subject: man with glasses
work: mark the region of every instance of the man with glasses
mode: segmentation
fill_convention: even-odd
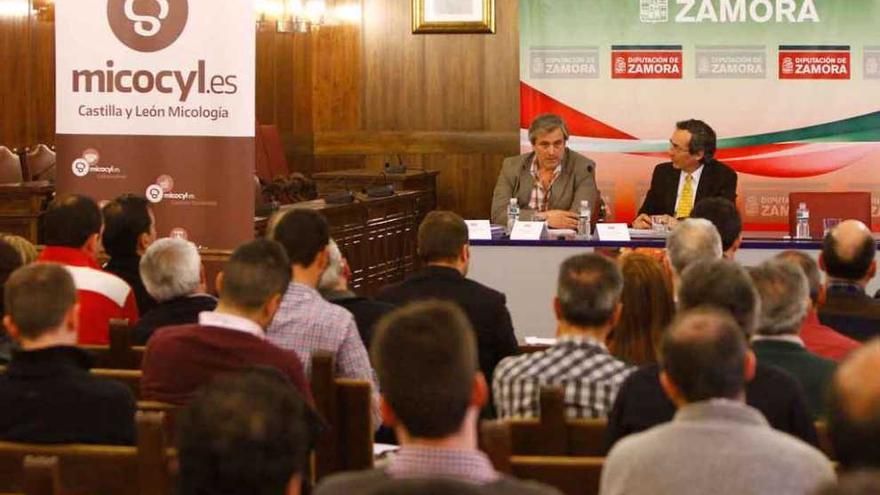
[[[516,198],[520,211],[519,220],[546,221],[550,228],[563,228],[576,229],[578,224],[578,211],[582,200],[588,200],[591,208],[597,205],[598,193],[595,178],[595,162],[567,148],[566,143],[569,137],[569,131],[560,116],[552,114],[544,114],[535,118],[529,127],[529,138],[533,148],[531,152],[505,159],[493,193],[491,221],[495,224],[506,225],[508,208],[511,198]]]
[[[734,170],[714,158],[716,147],[716,135],[713,129],[703,121],[691,119],[676,123],[676,128],[671,137],[668,153],[671,161],[657,165],[653,172],[651,185],[637,217],[633,222],[633,228],[652,228],[652,220],[674,226],[676,219],[689,217],[695,204],[702,199],[712,197],[721,197],[735,203],[736,197],[737,174]]]

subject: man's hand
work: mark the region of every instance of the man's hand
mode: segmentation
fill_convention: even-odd
[[[556,229],[577,229],[578,225],[578,216],[576,213],[566,210],[549,210],[542,213],[543,218],[547,221],[548,227]]]
[[[635,229],[648,229],[652,228],[651,216],[646,214],[639,214],[633,221],[631,226]]]

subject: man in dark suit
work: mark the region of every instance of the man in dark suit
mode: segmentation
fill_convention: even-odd
[[[477,337],[479,361],[481,370],[490,384],[496,364],[503,358],[519,352],[504,294],[466,278],[470,259],[467,227],[460,215],[447,211],[433,211],[426,216],[418,231],[418,253],[425,266],[420,271],[401,283],[385,288],[378,295],[376,299],[400,306],[415,300],[430,299],[450,300],[458,304],[468,317]]]
[[[826,302],[819,307],[819,318],[822,323],[855,340],[864,341],[880,334],[880,300],[874,299],[865,293],[865,288],[876,273],[875,255],[877,246],[869,228],[857,220],[845,220],[825,236],[818,264],[827,274]]]
[[[689,217],[694,205],[702,199],[712,197],[723,197],[735,203],[736,197],[737,175],[731,168],[715,159],[716,143],[716,135],[713,129],[703,121],[692,119],[676,123],[676,128],[671,137],[668,153],[671,161],[659,164],[654,169],[650,188],[637,217],[633,222],[633,228],[650,228],[652,224],[651,216],[663,216],[663,222],[673,224],[676,219]]]

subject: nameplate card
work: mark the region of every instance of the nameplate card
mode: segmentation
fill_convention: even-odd
[[[510,240],[540,240],[547,237],[547,233],[546,222],[540,221],[516,221],[510,235]]]
[[[490,221],[488,220],[465,220],[468,230],[469,240],[492,240]]]
[[[631,240],[627,224],[623,223],[596,223],[596,230],[600,241],[629,241]]]

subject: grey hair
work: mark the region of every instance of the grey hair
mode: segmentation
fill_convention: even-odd
[[[327,250],[328,254],[328,263],[319,281],[318,286],[318,290],[330,290],[336,287],[343,273],[343,257],[337,243],[332,239],[330,239]]]
[[[708,220],[700,218],[689,218],[680,222],[672,231],[667,238],[666,243],[667,255],[675,273],[680,275],[691,264],[701,260],[712,259],[720,259],[723,252],[721,238],[715,226]]]
[[[528,135],[530,141],[534,146],[539,134],[542,135],[551,132],[556,129],[560,129],[563,134],[564,140],[568,142],[569,136],[569,131],[563,119],[559,116],[555,114],[550,114],[549,113],[539,115],[531,122]]]
[[[804,273],[799,267],[788,262],[777,260],[769,260],[756,267],[752,267],[748,271],[761,299],[761,308],[757,330],[759,335],[777,335],[796,334],[808,310],[809,284]]]
[[[146,290],[155,299],[160,302],[195,293],[200,284],[201,259],[195,244],[186,240],[175,238],[163,238],[152,243],[140,260],[139,271]]]

